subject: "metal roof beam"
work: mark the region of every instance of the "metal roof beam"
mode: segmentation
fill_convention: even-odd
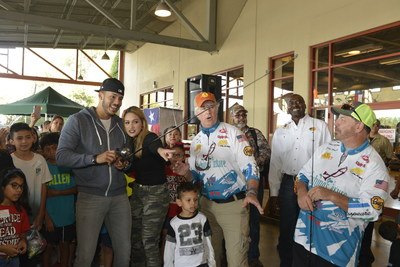
[[[30,23],[42,25],[49,27],[65,29],[86,34],[95,34],[101,36],[107,36],[110,38],[117,38],[128,41],[133,40],[158,44],[191,49],[210,52],[215,50],[215,44],[209,44],[208,42],[204,42],[180,38],[154,34],[142,32],[95,25],[73,21],[34,15],[11,11],[0,10],[0,19],[4,19],[12,21],[17,21],[25,23]]]
[[[113,16],[108,12],[100,5],[94,1],[92,0],[86,0],[86,2],[90,4],[93,7],[99,12],[102,14],[115,25],[119,28],[122,29],[124,28],[124,25],[120,22]]]
[[[6,10],[15,10],[15,8],[14,8],[8,4],[1,0],[0,1],[0,7],[4,8]]]
[[[190,22],[176,6],[169,0],[164,0],[165,3],[171,8],[178,18],[182,21],[183,25],[187,27],[190,32],[201,41],[205,42],[206,40],[201,34]]]

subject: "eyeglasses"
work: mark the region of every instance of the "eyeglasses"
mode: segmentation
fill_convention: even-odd
[[[361,118],[358,114],[353,106],[349,104],[345,104],[343,105],[342,105],[341,109],[347,110],[351,111],[355,113],[359,119],[360,122],[363,122]]]
[[[239,117],[247,118],[247,114],[243,113],[244,114],[239,114],[233,116],[236,118],[241,118]]]
[[[219,105],[220,104],[216,103],[212,105],[203,106],[198,108],[199,112],[205,112],[207,110],[213,110],[219,106]]]
[[[15,190],[19,189],[23,190],[24,188],[24,184],[19,184],[15,182],[7,184],[12,186],[11,187]]]
[[[172,157],[181,157],[184,155],[180,153],[174,153],[173,152]]]

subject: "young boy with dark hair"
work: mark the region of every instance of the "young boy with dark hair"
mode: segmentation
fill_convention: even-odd
[[[211,230],[207,219],[203,213],[197,211],[198,203],[198,192],[193,184],[188,182],[185,182],[178,186],[177,193],[177,197],[176,201],[178,206],[182,208],[182,212],[171,220],[168,227],[168,231],[164,254],[164,267],[213,267],[217,265],[214,258],[214,253],[211,242]]]
[[[42,150],[42,154],[46,158],[49,169],[53,179],[46,184],[47,188],[47,193],[44,235],[48,244],[42,258],[42,263],[43,267],[51,267],[51,254],[54,247],[60,245],[60,266],[64,267],[68,267],[68,260],[70,256],[70,245],[75,237],[75,195],[77,193],[75,181],[72,173],[72,169],[66,167],[58,166],[55,157],[60,135],[58,132],[45,134],[40,140],[40,146]]]
[[[11,156],[16,167],[22,170],[25,175],[29,192],[28,202],[32,210],[32,215],[29,216],[29,220],[33,225],[33,227],[39,230],[42,228],[43,219],[45,214],[46,194],[47,196],[46,183],[53,180],[46,162],[44,158],[39,154],[35,153],[31,150],[34,140],[32,134],[32,130],[27,123],[15,123],[10,128],[10,144],[15,146],[15,152]],[[27,254],[25,254],[20,256],[21,266],[25,267],[36,266],[40,259],[38,256],[30,259],[27,258]]]
[[[15,167],[20,168],[24,173],[26,177],[29,191],[29,204],[32,209],[32,216],[30,217],[30,221],[37,229],[41,229],[45,211],[45,204],[47,192],[45,183],[52,180],[52,178],[45,159],[39,154],[30,151],[34,141],[32,134],[32,130],[27,123],[15,123],[10,128],[10,143],[15,146],[15,153],[11,154]]]

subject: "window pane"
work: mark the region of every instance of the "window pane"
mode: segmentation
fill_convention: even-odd
[[[276,81],[273,83],[274,87],[274,91],[273,114],[273,118],[275,127],[274,131],[277,127],[280,127],[286,123],[290,118],[290,115],[287,114],[287,102],[289,94],[293,93],[293,78],[289,78],[291,79],[287,79]]]
[[[312,111],[313,117],[324,121],[327,122],[328,122],[328,113],[329,115],[328,109],[313,109]]]
[[[328,70],[324,70],[316,72],[313,73],[314,77],[313,99],[314,106],[317,107],[324,106],[328,105],[329,100],[328,95]]]
[[[291,55],[289,56],[273,60],[273,69],[277,69],[273,72],[273,78],[279,78],[283,77],[292,76],[294,75],[294,66],[293,55]]]
[[[160,92],[156,92],[157,96],[157,100],[156,100],[157,102],[164,101],[165,99],[165,92],[163,91],[158,91]]]
[[[365,35],[345,40],[341,42],[335,43],[333,47],[334,51],[334,63],[337,64],[359,60],[393,53],[400,51],[400,26],[387,29],[382,30]]]
[[[173,92],[167,92],[166,95],[166,100],[173,100]]]
[[[156,93],[153,93],[149,94],[149,103],[155,103],[156,101]]]
[[[315,52],[315,56],[314,67],[315,68],[327,67],[329,62],[329,46],[322,46],[324,47],[320,47],[316,48]]]
[[[219,74],[217,75],[221,77],[221,86],[222,90],[226,88],[227,88],[227,80],[226,73],[222,73],[224,74]]]
[[[334,85],[333,83],[334,91],[339,95],[334,97],[334,105],[340,105],[344,101],[354,100],[369,103],[391,101],[400,99],[400,91],[392,89],[399,84],[398,77],[398,73],[400,73],[400,64],[396,64],[390,65],[382,64],[382,60],[374,60],[376,61],[365,62],[343,67],[333,69]]]
[[[228,87],[233,87],[242,86],[243,84],[243,68],[238,68],[240,69],[233,70],[228,72],[229,79],[229,83]]]

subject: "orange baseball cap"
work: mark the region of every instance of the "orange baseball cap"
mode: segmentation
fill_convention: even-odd
[[[214,94],[207,92],[202,92],[195,96],[195,102],[197,107],[201,107],[202,104],[206,101],[210,101],[217,102],[215,97]]]

